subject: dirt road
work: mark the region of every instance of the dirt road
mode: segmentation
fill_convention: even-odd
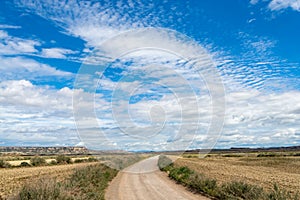
[[[155,156],[139,162],[127,168],[118,174],[116,178],[112,181],[106,192],[105,199],[110,200],[167,200],[171,199],[182,200],[207,200],[207,198],[199,195],[194,194],[188,191],[182,186],[177,184],[168,178],[166,174],[158,170],[157,164],[158,156]]]

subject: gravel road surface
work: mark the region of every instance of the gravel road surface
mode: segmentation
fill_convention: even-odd
[[[120,172],[117,176],[110,184],[106,192],[105,199],[110,200],[168,200],[172,199],[181,200],[207,200],[208,198],[202,196],[188,191],[187,189],[171,180],[167,177],[166,173],[159,171],[157,166],[158,156],[156,156],[144,160],[137,163],[127,168]]]

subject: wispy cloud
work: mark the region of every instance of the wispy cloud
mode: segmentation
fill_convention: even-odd
[[[277,11],[290,8],[291,9],[296,11],[300,11],[300,0],[271,0],[268,4],[268,9],[270,9],[272,11]],[[250,0],[250,4],[254,5],[258,3],[261,0]]]
[[[22,27],[20,26],[10,25],[6,24],[0,24],[0,29],[18,29]]]
[[[268,8],[273,11],[280,10],[288,8],[290,8],[296,11],[300,11],[300,0],[273,0],[269,3]]]

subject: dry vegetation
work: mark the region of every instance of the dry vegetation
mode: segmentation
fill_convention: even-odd
[[[195,193],[200,193],[214,199],[227,200],[239,200],[243,199],[248,200],[299,200],[300,198],[298,190],[299,184],[299,173],[293,166],[298,165],[299,161],[297,158],[289,157],[280,158],[276,159],[274,155],[261,156],[256,158],[252,155],[250,160],[248,157],[242,159],[240,155],[222,155],[211,157],[211,155],[205,159],[196,158],[198,155],[183,155],[188,158],[181,158],[172,164],[172,160],[166,156],[160,156],[159,158],[158,165],[161,170],[167,172],[169,177],[178,183],[183,185]],[[284,170],[279,169],[284,166]]]
[[[267,190],[271,190],[274,186],[275,183],[281,188],[295,193],[300,191],[300,156],[282,156],[278,155],[274,156],[264,156],[258,157],[257,154],[248,154],[240,155],[236,154],[226,155],[214,155],[203,159],[197,158],[197,155],[187,155],[175,161],[175,166],[187,166],[191,169],[199,173],[204,174],[210,178],[214,179],[221,183],[236,181],[240,181],[259,186]]]
[[[83,157],[78,156],[74,157],[62,155],[50,156],[32,156],[28,157],[16,156],[4,156],[0,157],[0,185],[0,200],[3,199],[11,198],[21,191],[25,194],[36,195],[36,199],[45,198],[45,196],[50,197],[53,199],[94,199],[103,199],[103,190],[110,179],[116,175],[117,169],[121,169],[149,156],[150,155],[135,154],[130,155],[103,155],[98,157],[98,161],[113,168],[113,169],[99,164],[94,157],[87,156]],[[105,181],[102,177],[99,183],[97,181],[102,174],[107,180]],[[89,187],[87,183],[94,183],[93,187]],[[98,173],[99,169],[103,169],[103,174]],[[27,199],[26,195],[20,199]],[[81,185],[78,183],[85,182]],[[93,189],[96,191],[89,191]],[[92,197],[94,193],[96,196]],[[109,178],[107,176],[109,172]],[[75,191],[74,195],[72,191]],[[93,166],[92,168],[88,166]]]
[[[8,197],[9,195],[14,194],[26,183],[30,183],[30,182],[42,177],[46,177],[57,178],[57,180],[63,180],[72,173],[75,169],[93,164],[95,163],[81,163],[79,164],[66,165],[44,166],[38,167],[18,168],[14,168],[0,169],[0,200],[2,196],[3,200],[4,199]]]

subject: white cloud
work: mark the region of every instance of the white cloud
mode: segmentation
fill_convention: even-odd
[[[17,26],[5,24],[0,24],[0,29],[17,29],[21,28],[21,26]]]
[[[67,57],[65,56],[68,55],[78,53],[74,51],[69,49],[59,48],[43,48],[41,54],[42,57],[51,58],[59,58],[63,59]]]
[[[33,79],[39,77],[39,78],[44,77],[54,76],[67,77],[71,77],[72,73],[62,71],[49,66],[50,65],[42,64],[34,60],[21,57],[6,57],[0,56],[0,69],[1,75],[0,80],[10,80],[26,78],[29,79]]]
[[[27,80],[13,80],[9,81],[4,81],[0,82],[0,125],[1,139],[5,144],[24,145],[34,144],[35,145],[65,145],[63,144],[74,145],[80,142],[77,135],[76,128],[74,123],[72,101],[73,92],[78,95],[83,96],[89,94],[85,94],[80,91],[72,90],[66,87],[58,90],[52,88],[48,86],[37,86]],[[84,105],[93,103],[88,102],[82,105],[84,110]]]
[[[269,9],[274,11],[279,10],[285,9],[287,8],[291,8],[296,11],[300,11],[300,0],[273,0],[269,3],[268,7]]]
[[[259,0],[250,0],[250,4],[254,4],[253,5],[258,3]]]
[[[35,47],[41,45],[39,41],[24,39],[16,37],[10,36],[8,35],[6,31],[0,30],[0,55],[12,55],[25,54],[29,54],[38,52],[36,48]]]
[[[268,9],[272,10],[273,11],[277,11],[285,9],[290,8],[296,11],[300,11],[300,0],[271,0],[268,5]],[[253,5],[258,3],[260,1],[258,0],[250,0],[250,3],[253,4]]]
[[[199,110],[201,130],[197,136],[199,140],[195,142],[195,148],[199,147],[204,140],[203,134],[208,127],[212,113],[209,93],[202,94],[197,97],[198,107],[194,106],[193,101],[185,96],[182,89],[182,82],[167,71],[151,69],[143,70],[150,76],[163,80],[158,84],[169,83],[175,94],[170,94],[157,89],[154,93],[158,94],[162,93],[162,97],[155,99],[143,98],[132,106],[122,98],[116,102],[117,113],[120,118],[126,120],[117,122],[112,114],[111,102],[107,100],[104,93],[95,97],[96,101],[94,105],[94,96],[81,90],[75,90],[75,96],[82,97],[77,99],[79,103],[75,111],[83,114],[77,119],[83,134],[89,139],[85,144],[98,137],[99,127],[105,130],[110,141],[101,137],[94,141],[99,146],[117,148],[115,144],[132,150],[152,148],[159,149],[169,149],[165,146],[174,141],[177,145],[183,144],[194,136],[193,129],[196,109]],[[298,100],[300,96],[298,91],[286,91],[265,93],[268,76],[273,76],[280,72],[265,65],[270,53],[276,42],[257,37],[248,39],[248,35],[240,34],[244,47],[249,49],[245,54],[250,54],[249,59],[256,63],[242,62],[237,64],[232,60],[225,61],[220,68],[222,72],[227,94],[227,111],[225,117],[224,133],[218,146],[226,147],[242,145],[252,145],[289,144],[299,140],[299,114],[300,106]],[[95,3],[72,1],[24,1],[20,1],[20,6],[24,6],[39,15],[52,21],[63,28],[70,34],[80,37],[88,42],[88,47],[97,47],[107,39],[134,28],[154,25],[159,26],[157,19],[140,18],[141,12],[127,12],[127,5],[119,1],[117,10],[111,7],[110,2]],[[71,91],[67,88],[56,91],[38,87],[24,81],[2,83],[1,93],[6,95],[1,99],[1,103],[8,106],[2,108],[2,121],[17,119],[22,126],[16,126],[19,132],[29,131],[23,126],[30,127],[34,121],[26,124],[25,120],[35,116],[35,121],[54,120],[49,126],[56,125],[69,126],[71,122],[66,119],[72,109],[69,99]],[[159,32],[136,33],[136,37],[124,37],[113,40],[103,48],[113,58],[117,57],[127,48],[131,49],[138,48],[141,44],[151,47],[167,44],[168,49],[174,52],[185,55],[190,58],[199,53],[197,45],[184,42],[175,36],[163,34]],[[151,116],[160,116],[159,120],[167,120],[168,124],[162,128],[162,133],[156,136],[139,139],[121,133],[118,128],[131,120],[129,129],[133,134],[151,136],[153,130],[151,125],[160,125],[158,120],[151,121]],[[137,94],[149,93],[150,85],[135,91],[132,90],[143,84],[143,80],[134,82],[127,79],[119,82],[119,88],[124,93],[133,91]],[[155,53],[148,53],[145,60],[141,51],[133,53],[129,57],[158,64],[166,62],[165,56],[159,57]],[[192,88],[205,88],[195,80],[195,73],[187,69],[176,71],[185,79],[190,81]],[[186,127],[186,135],[176,135],[182,119],[181,113],[184,107],[186,124],[190,123],[191,127]],[[107,78],[102,81],[102,86],[110,92],[115,89],[116,84]],[[272,1],[269,5],[277,4],[276,10],[289,6],[297,10],[297,5],[289,1],[283,7],[281,1]],[[66,54],[53,49],[44,51],[45,56],[62,57]],[[177,92],[184,99],[180,104],[175,96]],[[33,105],[38,105],[38,109],[45,112],[36,114]],[[6,32],[0,32],[4,38],[8,37]],[[98,119],[93,118],[95,108]],[[25,116],[21,123],[18,116]],[[258,2],[255,0],[251,0],[252,5]],[[152,106],[156,106],[156,110],[152,110]],[[129,112],[125,109],[128,104]],[[18,94],[18,90],[25,91]],[[44,113],[51,117],[44,117]],[[146,127],[143,132],[141,127]],[[91,84],[95,84],[94,78]],[[163,112],[158,108],[164,108]],[[96,119],[96,124],[92,122]],[[8,111],[4,109],[12,109]]]
[[[69,1],[50,1],[46,0],[38,2],[39,1],[33,1],[21,0],[16,2],[20,7],[24,7],[41,16],[54,22],[58,25],[63,27],[68,33],[80,37],[88,42],[88,46],[94,47],[98,46],[104,41],[123,32],[142,27],[161,26],[160,21],[164,20],[168,20],[168,18],[158,19],[160,18],[147,13],[148,10],[153,10],[156,4],[152,3],[144,3],[140,1],[136,1],[129,5],[128,2],[118,1],[113,6],[111,1],[103,1],[95,3],[83,1],[77,1],[73,0]],[[164,11],[162,7],[155,8],[158,16]]]

